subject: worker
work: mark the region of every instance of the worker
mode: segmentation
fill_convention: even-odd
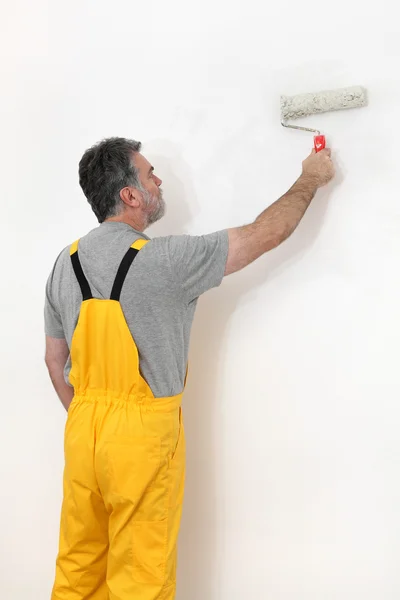
[[[175,599],[177,542],[183,501],[185,468],[185,439],[181,405],[187,370],[190,331],[198,298],[210,289],[220,285],[224,277],[241,269],[280,244],[295,230],[319,188],[328,183],[335,174],[329,149],[310,154],[303,163],[301,175],[287,193],[271,205],[251,224],[201,236],[177,235],[149,239],[143,232],[164,215],[165,206],[160,179],[141,151],[141,143],[123,138],[108,138],[88,149],[79,162],[80,185],[100,225],[61,252],[47,281],[45,300],[46,364],[55,389],[66,411],[64,488],[59,544],[52,600],[171,600]],[[258,172],[256,176],[261,189],[264,176]]]

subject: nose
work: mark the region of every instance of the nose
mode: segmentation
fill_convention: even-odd
[[[155,182],[158,187],[160,187],[162,183],[162,180],[156,176],[154,176]]]

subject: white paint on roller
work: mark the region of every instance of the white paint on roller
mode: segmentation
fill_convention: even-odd
[[[281,96],[281,116],[282,120],[295,119],[307,116],[313,114],[339,110],[345,109],[362,107],[367,105],[367,96],[366,91],[363,87],[357,86],[314,93],[310,93],[293,96]]]

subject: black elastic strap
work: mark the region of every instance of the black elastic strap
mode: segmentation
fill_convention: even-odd
[[[124,257],[121,263],[116,276],[113,286],[111,294],[110,299],[113,300],[119,301],[123,285],[127,274],[131,265],[139,250],[131,247],[127,252]]]
[[[88,300],[93,298],[90,287],[88,282],[83,272],[77,251],[71,255],[71,259],[73,268],[77,279],[81,289],[83,300]]]

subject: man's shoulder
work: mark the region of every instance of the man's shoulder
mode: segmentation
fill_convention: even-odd
[[[224,241],[227,237],[227,230],[222,230],[211,233],[201,235],[197,234],[183,234],[162,236],[153,238],[151,241],[153,243],[154,247],[165,248],[171,251],[177,250],[182,251],[192,248],[194,249],[209,245],[212,246],[219,242]]]

